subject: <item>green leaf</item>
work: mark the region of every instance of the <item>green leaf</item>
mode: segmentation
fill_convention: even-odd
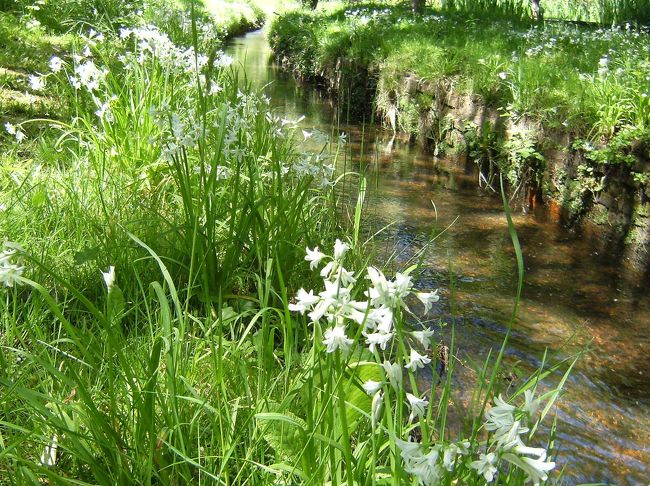
[[[93,260],[97,259],[100,253],[100,247],[98,246],[93,248],[87,248],[78,252],[74,256],[74,260],[76,265],[80,265]]]
[[[287,411],[283,413],[269,412],[256,414],[255,418],[261,430],[262,437],[273,449],[278,456],[284,461],[290,462],[298,459],[304,448],[306,441],[306,424],[304,420]]]
[[[39,190],[32,195],[31,202],[33,206],[38,207],[39,207],[45,204],[47,200],[47,193],[43,190]]]
[[[346,397],[346,415],[349,433],[352,434],[357,427],[359,420],[366,416],[361,411],[370,414],[371,408],[371,399],[360,385],[368,380],[383,381],[384,377],[383,373],[379,365],[373,362],[360,362],[358,363],[350,363],[350,368],[352,368],[354,375],[358,381],[358,386],[351,386],[347,392]]]

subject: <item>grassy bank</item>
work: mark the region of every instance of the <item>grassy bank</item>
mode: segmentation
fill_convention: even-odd
[[[22,0],[11,3],[0,9],[0,41],[2,45],[0,52],[0,117],[5,121],[19,121],[36,117],[64,117],[66,97],[59,97],[56,91],[37,89],[30,82],[30,76],[49,72],[49,58],[82,50],[86,44],[89,30],[116,33],[121,27],[146,24],[165,25],[167,33],[174,42],[184,43],[191,39],[191,26],[189,22],[191,2],[185,0],[159,1],[105,2],[100,4],[91,1],[69,0],[59,2],[29,1]],[[199,29],[215,47],[231,36],[256,28],[262,24],[265,15],[261,9],[251,3],[211,0],[194,3]]]
[[[428,9],[421,15],[414,15],[407,7],[380,2],[349,6],[327,1],[316,11],[295,11],[276,19],[269,34],[272,45],[279,58],[301,77],[325,84],[346,104],[375,109],[388,125],[445,150],[449,135],[453,135],[481,166],[504,173],[512,189],[528,185],[554,197],[578,218],[592,208],[610,179],[623,178],[633,199],[647,199],[648,167],[650,156],[650,80],[647,75],[650,64],[649,28],[628,23],[605,26],[559,19],[533,22],[522,9],[521,15],[494,8],[489,12],[462,9],[462,5],[474,6],[489,2],[458,2],[456,9]],[[574,165],[549,177],[545,155],[550,151],[578,156]],[[561,13],[558,3],[547,2],[547,7]],[[463,104],[466,109],[454,114],[454,109]]]
[[[35,66],[22,63],[30,90],[53,100],[52,109],[5,115],[0,180],[0,478],[2,484],[378,484],[484,484],[493,480],[512,485],[555,478],[553,406],[572,363],[548,364],[513,388],[502,380],[502,363],[508,337],[485,365],[477,365],[474,389],[461,400],[452,385],[454,344],[436,346],[433,327],[426,315],[438,299],[438,290],[415,288],[416,264],[387,276],[373,265],[371,247],[361,232],[363,190],[355,207],[343,212],[336,197],[334,163],[342,140],[324,141],[322,152],[301,152],[296,141],[304,136],[295,123],[269,111],[269,100],[243,87],[230,58],[219,49],[224,33],[190,3],[190,10],[161,3],[145,5],[152,17],[143,22],[120,2],[108,3],[101,25],[82,23],[97,14],[83,10],[89,2],[52,3],[53,8],[71,7],[81,23],[68,33],[56,9],[38,25],[32,23],[39,10],[7,14],[35,30],[15,33],[14,41],[26,48]],[[519,292],[524,264],[518,251]],[[559,387],[544,384],[550,373]]]
[[[541,24],[533,24],[502,19],[469,19],[429,9],[423,16],[413,15],[408,9],[380,4],[371,4],[349,7],[331,3],[318,12],[301,11],[285,15],[274,23],[270,36],[274,50],[304,77],[335,76],[341,60],[348,60],[353,69],[370,73],[384,92],[395,91],[403,77],[411,74],[428,83],[447,82],[456,90],[481,97],[486,104],[503,110],[503,116],[535,118],[548,125],[565,127],[567,131],[578,132],[593,141],[610,140],[616,136],[647,138],[650,88],[647,71],[650,62],[647,29],[629,26],[608,28],[551,21]],[[399,125],[407,133],[414,128],[406,113]],[[419,100],[423,106],[432,100]]]

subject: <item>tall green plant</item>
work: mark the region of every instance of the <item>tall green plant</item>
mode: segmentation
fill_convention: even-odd
[[[650,1],[646,0],[599,0],[599,21],[605,25],[609,25],[629,23],[639,25],[650,25]]]
[[[527,19],[531,17],[531,11],[526,0],[441,0],[442,10],[446,12],[455,13],[465,16],[479,18],[504,18],[518,20]]]

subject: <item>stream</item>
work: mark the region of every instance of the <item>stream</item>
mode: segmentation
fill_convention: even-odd
[[[506,353],[506,362],[526,374],[540,365],[546,348],[550,363],[586,350],[566,383],[558,405],[557,468],[565,467],[564,484],[596,483],[650,486],[650,281],[621,258],[604,253],[587,230],[565,229],[544,209],[528,214],[513,209],[513,218],[522,247],[525,269],[522,299]],[[472,380],[472,365],[480,364],[491,350],[498,353],[512,311],[517,283],[516,261],[500,196],[480,188],[472,162],[435,158],[387,131],[346,123],[332,102],[312,88],[301,86],[271,61],[271,51],[263,30],[231,40],[226,50],[245,71],[248,83],[266,93],[276,114],[292,119],[305,118],[299,123],[304,130],[318,129],[326,133],[347,133],[348,142],[338,162],[348,170],[364,173],[368,184],[364,217],[373,231],[389,225],[378,237],[381,247],[399,263],[408,261],[428,244],[431,235],[440,233],[425,254],[423,272],[416,283],[423,288],[440,288],[441,297],[434,320],[446,323],[437,334],[447,345],[454,326],[457,381]],[[548,377],[550,387],[561,378],[560,374]]]

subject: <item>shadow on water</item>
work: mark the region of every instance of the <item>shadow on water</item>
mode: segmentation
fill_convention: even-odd
[[[567,465],[567,483],[594,482],[647,485],[650,474],[650,289],[648,277],[627,267],[623,257],[604,252],[585,229],[567,230],[546,210],[515,215],[514,220],[522,246],[526,270],[521,306],[505,359],[526,372],[538,366],[545,347],[557,358],[567,357],[589,346],[589,350],[575,368],[558,409],[560,454],[557,461]],[[479,188],[473,165],[465,160],[436,159],[391,134],[341,122],[332,103],[315,90],[301,87],[269,60],[271,52],[263,32],[259,31],[234,40],[226,50],[245,68],[248,81],[266,93],[274,110],[290,119],[306,116],[301,124],[307,131],[315,127],[327,133],[347,132],[349,137],[345,156],[339,161],[348,169],[364,173],[368,181],[366,223],[370,232],[388,226],[379,236],[379,259],[394,255],[396,263],[408,261],[428,243],[431,234],[443,233],[425,254],[424,267],[417,284],[425,288],[440,287],[442,298],[434,318],[446,324],[438,330],[444,341],[454,326],[456,333],[456,352],[459,389],[467,389],[473,374],[467,363],[481,363],[491,349],[497,350],[503,339],[516,288],[516,263],[499,197]],[[449,300],[451,280],[455,288],[453,312]]]

